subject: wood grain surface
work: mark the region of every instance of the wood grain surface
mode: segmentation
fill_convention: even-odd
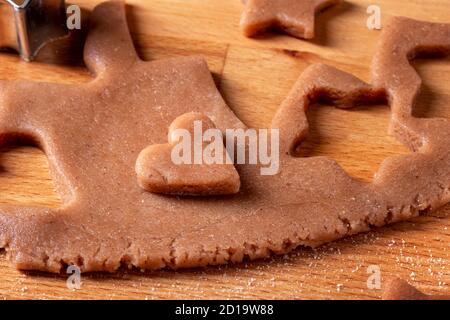
[[[0,298],[9,299],[159,299],[214,298],[235,299],[379,299],[381,290],[367,288],[368,266],[379,266],[383,284],[389,277],[400,276],[429,294],[450,293],[450,205],[438,212],[406,223],[397,224],[330,244],[314,250],[301,248],[288,255],[267,260],[198,270],[149,272],[123,271],[116,274],[83,274],[81,290],[69,290],[66,285],[67,275],[52,275],[20,272],[11,267],[4,251],[0,256]],[[352,73],[365,80],[369,80],[369,66],[380,31],[366,28],[367,6],[377,3],[381,8],[383,24],[392,16],[401,15],[424,20],[450,23],[450,0],[350,0],[319,15],[315,40],[308,42],[273,33],[257,39],[246,39],[239,31],[239,21],[242,5],[240,0],[128,0],[128,20],[138,52],[146,60],[189,55],[201,55],[207,60],[219,88],[230,107],[250,127],[267,127],[278,106],[302,71],[312,63],[323,62]],[[349,174],[368,183],[384,158],[392,155],[409,153],[407,149],[386,133],[391,110],[382,105],[345,110],[324,106],[313,107],[308,114],[313,131],[304,146],[303,156],[325,155],[338,161]],[[0,157],[0,203],[57,207],[61,203],[54,190],[45,155],[33,146],[14,145],[3,148]],[[80,48],[61,43],[58,50],[46,48],[37,62],[29,64],[20,61],[16,55],[8,53],[0,54],[0,79],[23,79],[77,84],[89,81],[90,76],[80,61]],[[414,115],[422,117],[450,117],[450,58],[438,60],[418,60],[413,63],[425,82]],[[101,1],[94,0],[73,0],[88,11]]]

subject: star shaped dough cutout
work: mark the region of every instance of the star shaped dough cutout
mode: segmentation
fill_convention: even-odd
[[[314,38],[315,20],[316,13],[340,2],[340,0],[242,0],[246,6],[241,18],[241,28],[246,36],[251,37],[264,32],[269,29],[280,29],[289,34],[295,37],[305,39],[310,39]]]
[[[383,57],[392,55],[392,47],[401,48],[401,60],[375,59],[376,70],[375,87],[330,66],[314,65],[304,72],[274,118],[273,127],[280,130],[279,174],[263,177],[260,165],[244,164],[225,168],[207,167],[206,174],[217,169],[229,184],[219,195],[176,196],[190,180],[186,171],[156,161],[163,159],[172,141],[167,135],[175,127],[191,128],[192,120],[202,119],[220,130],[246,128],[223,101],[203,58],[187,57],[147,62],[138,59],[128,30],[123,1],[101,3],[93,12],[84,55],[85,63],[95,77],[89,83],[73,85],[20,81],[0,81],[0,134],[3,142],[18,136],[30,138],[37,142],[48,157],[51,174],[64,205],[58,208],[44,208],[14,205],[0,205],[0,245],[18,269],[60,272],[68,265],[78,265],[82,271],[114,271],[122,266],[142,269],[183,268],[238,262],[285,253],[299,246],[314,246],[437,209],[450,201],[450,123],[444,119],[414,119],[410,113],[411,97],[416,96],[418,78],[411,78],[407,54],[418,48],[450,49],[449,25],[398,20],[393,28],[385,27],[381,53]],[[305,112],[311,100],[322,96],[342,107],[386,98],[387,91],[392,104],[394,132],[409,145],[415,145],[418,151],[409,155],[387,158],[371,185],[351,178],[334,160],[323,157],[297,158],[289,154],[304,138],[308,130]],[[219,181],[201,179],[187,191],[204,195],[206,180],[211,188],[224,186]],[[392,64],[406,80],[399,86],[392,74]],[[156,171],[163,176],[156,181],[150,176]],[[197,168],[199,175],[205,174]]]

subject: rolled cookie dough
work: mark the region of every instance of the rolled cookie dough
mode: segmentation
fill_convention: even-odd
[[[414,119],[399,97],[416,94],[413,88],[395,86],[395,82],[386,81],[383,87],[373,87],[330,67],[317,65],[306,71],[282,106],[274,122],[275,128],[281,127],[283,152],[280,157],[280,172],[274,176],[262,176],[258,165],[236,165],[242,184],[239,193],[229,196],[195,197],[175,197],[148,192],[138,185],[135,167],[139,154],[150,145],[167,144],[167,132],[171,123],[180,116],[191,112],[202,113],[220,129],[245,127],[226,105],[216,88],[204,59],[192,57],[144,62],[137,57],[127,28],[123,2],[111,1],[95,7],[85,49],[85,62],[96,78],[89,83],[77,86],[23,81],[0,81],[0,131],[4,140],[18,135],[29,137],[38,142],[48,157],[53,177],[64,204],[58,209],[0,205],[0,246],[5,248],[16,268],[58,272],[68,264],[76,264],[84,271],[114,271],[123,266],[147,269],[194,267],[260,258],[287,252],[299,246],[314,246],[396,221],[407,219],[440,207],[450,201],[450,123],[443,119]],[[397,137],[417,147],[413,154],[389,158],[385,161],[372,184],[366,184],[350,178],[335,161],[322,157],[304,159],[293,157],[289,151],[296,141],[301,141],[306,125],[303,108],[314,98],[321,96],[344,104],[379,99],[384,91],[393,111],[393,124]],[[386,27],[378,52],[393,57],[393,48],[385,48],[392,36],[405,47],[426,44],[428,48],[450,48],[449,26],[396,19],[392,28]],[[411,72],[410,67],[390,70],[387,63],[379,66],[379,79],[395,78],[390,72],[400,72],[399,77]],[[407,28],[411,22],[419,25],[408,38],[403,38],[398,28]],[[285,112],[299,121],[282,116]],[[342,82],[350,84],[342,89]],[[315,82],[306,81],[310,76]]]

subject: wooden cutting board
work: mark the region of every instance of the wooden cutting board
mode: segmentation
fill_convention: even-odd
[[[0,257],[0,298],[67,299],[123,299],[257,298],[272,299],[378,299],[382,290],[367,288],[369,266],[379,266],[383,285],[389,277],[400,276],[428,293],[450,293],[450,205],[434,214],[342,240],[316,249],[299,249],[288,255],[267,260],[198,270],[149,272],[123,271],[113,275],[103,274],[83,275],[81,290],[69,290],[66,286],[67,276],[20,272],[11,267],[3,251]],[[128,18],[137,49],[142,58],[147,60],[190,55],[202,55],[207,61],[223,96],[239,118],[252,127],[264,127],[268,125],[276,109],[302,71],[310,64],[320,62],[330,64],[368,81],[370,63],[380,31],[371,31],[366,26],[367,8],[371,3],[381,6],[382,22],[386,23],[391,16],[401,15],[429,21],[450,23],[450,0],[350,0],[318,16],[316,39],[308,42],[276,34],[257,39],[246,39],[239,31],[239,21],[242,5],[239,0],[128,0]],[[386,133],[391,110],[382,105],[362,107],[351,110],[340,110],[326,106],[314,107],[308,115],[313,131],[304,146],[304,157],[324,155],[337,160],[349,174],[368,183],[384,158],[392,155],[409,153],[407,149]],[[23,146],[10,146],[2,149],[0,160],[0,203],[57,207],[60,201],[54,190],[45,156],[38,148]],[[79,62],[80,49],[60,46],[57,60],[50,50],[44,50],[39,62],[30,64],[22,62],[14,54],[0,54],[0,79],[25,79],[39,81],[78,83],[89,81],[90,76]],[[425,82],[414,114],[420,117],[450,117],[450,58],[439,60],[420,60],[413,63]],[[101,1],[91,0],[73,0],[88,11]],[[62,61],[71,62],[67,66],[56,63]]]

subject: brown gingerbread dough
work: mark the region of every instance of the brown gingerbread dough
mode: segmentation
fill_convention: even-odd
[[[223,137],[220,137],[220,142],[223,148],[222,159],[219,163],[203,163],[202,156],[199,163],[195,163],[195,130],[194,126],[195,122],[201,125],[201,133],[203,134],[209,129],[216,128],[213,122],[207,117],[200,113],[187,113],[175,119],[170,126],[168,139],[169,143],[149,146],[140,153],[136,165],[136,169],[139,185],[144,189],[156,193],[178,195],[219,195],[234,194],[238,192],[240,187],[240,179],[231,159],[228,155],[226,148],[223,144]],[[190,139],[189,144],[190,154],[188,163],[175,163],[172,157],[173,146],[183,140],[179,137],[175,137],[174,134],[178,129],[185,129],[189,134]],[[207,145],[202,141],[197,141],[200,144]]]
[[[423,293],[407,283],[406,281],[396,278],[388,282],[386,286],[383,291],[382,298],[384,300],[450,300],[450,295],[428,295]]]
[[[270,29],[279,29],[295,37],[305,39],[310,39],[314,38],[315,20],[316,13],[340,2],[342,0],[243,0],[245,7],[244,11],[242,15],[240,24],[243,32],[246,36],[251,37],[261,33]]]
[[[273,126],[281,128],[283,148],[280,158],[280,172],[273,176],[262,176],[258,165],[235,165],[241,180],[240,191],[235,195],[203,197],[175,197],[148,192],[139,186],[135,170],[139,155],[151,145],[167,144],[167,131],[173,121],[184,114],[195,112],[206,116],[221,130],[245,127],[229,109],[217,90],[204,59],[192,57],[144,62],[137,57],[127,28],[123,2],[102,3],[94,11],[85,49],[85,62],[96,77],[89,83],[77,86],[23,81],[0,81],[0,128],[3,141],[19,135],[31,138],[38,142],[48,157],[52,175],[65,205],[56,209],[15,206],[0,206],[0,242],[17,268],[58,272],[68,264],[76,264],[84,271],[115,271],[122,265],[148,269],[192,267],[254,259],[287,252],[299,246],[314,246],[396,221],[407,219],[440,207],[450,201],[450,123],[443,119],[416,119],[399,106],[399,96],[415,94],[414,88],[396,87],[387,80],[383,86],[369,85],[330,67],[315,65],[305,72],[276,116]],[[304,109],[311,101],[324,97],[344,105],[381,99],[384,91],[393,111],[393,127],[397,137],[418,148],[411,155],[392,157],[385,161],[372,184],[365,184],[348,176],[336,162],[325,157],[297,158],[288,153],[307,131]],[[384,30],[377,55],[388,55],[395,59],[395,48],[406,46],[420,47],[424,44],[430,49],[450,49],[449,25],[397,20]],[[398,64],[391,70],[388,62],[378,67],[378,79],[401,77],[412,72],[409,67],[402,70]],[[414,34],[403,37],[412,22],[421,26]],[[395,47],[384,48],[392,43],[397,43]]]

